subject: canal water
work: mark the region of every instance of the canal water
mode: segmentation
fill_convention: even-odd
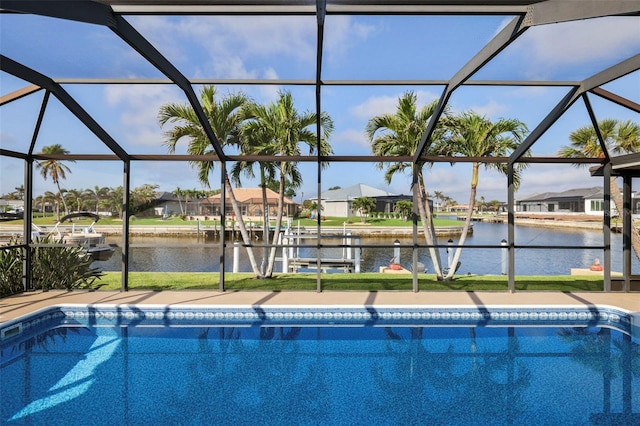
[[[597,259],[603,260],[603,249],[532,249],[525,246],[603,246],[603,235],[602,231],[567,228],[549,228],[521,225],[515,225],[515,244],[523,247],[516,250],[515,273],[519,275],[569,275],[572,268],[587,268]],[[216,272],[220,270],[221,256],[218,238],[181,237],[177,238],[132,236],[131,242],[129,271],[187,272]],[[505,250],[498,248],[474,248],[466,246],[481,245],[500,245],[502,240],[507,240],[507,224],[474,223],[474,234],[468,237],[462,252],[458,274],[498,275],[506,271]],[[398,252],[394,247],[376,248],[367,247],[360,250],[361,272],[378,272],[380,267],[387,266]],[[620,234],[612,234],[612,271],[622,271],[622,239]],[[361,245],[393,245],[397,240],[401,245],[413,243],[411,239],[379,238],[361,237]],[[116,246],[116,252],[110,260],[94,263],[106,271],[120,271],[121,248]],[[406,269],[411,269],[412,259],[412,248],[399,248],[400,262]],[[418,261],[424,265],[428,273],[434,271],[427,249],[418,249]],[[241,247],[238,262],[239,272],[250,272],[251,268],[245,249]],[[234,258],[233,244],[229,242],[226,251],[225,271],[232,272]],[[342,258],[345,254],[342,248],[323,249],[322,258]],[[304,248],[299,251],[298,257],[315,257],[315,248]],[[446,267],[449,256],[445,247],[440,249],[442,263]],[[632,272],[637,274],[640,270],[640,263],[633,254]],[[263,249],[254,249],[258,265],[263,259]],[[112,244],[120,244],[121,240],[116,236],[107,241]],[[448,245],[449,236],[438,240],[444,246]],[[277,262],[275,272],[282,272],[282,262]],[[341,244],[334,240],[326,244]],[[279,249],[277,257],[281,258],[282,254]],[[452,237],[454,245],[458,238]]]

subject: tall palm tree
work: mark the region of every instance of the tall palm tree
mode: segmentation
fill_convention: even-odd
[[[109,189],[108,187],[102,187],[95,185],[93,189],[87,188],[84,192],[84,196],[88,199],[92,200],[94,206],[95,214],[98,214],[100,210],[100,207],[108,197]]]
[[[215,151],[201,125],[192,107],[187,104],[172,103],[161,106],[158,116],[159,123],[163,126],[170,123],[175,125],[165,133],[166,139],[165,143],[170,153],[174,153],[178,143],[184,136],[188,141],[187,152],[192,155],[216,155]],[[204,86],[200,94],[201,104],[215,135],[223,146],[240,145],[239,136],[242,119],[241,108],[249,101],[244,94],[229,94],[218,101],[216,97],[216,90],[214,86]],[[252,248],[248,246],[252,243],[243,219],[242,212],[234,194],[228,173],[224,173],[223,180],[240,228],[241,233],[253,271],[258,277],[262,276],[257,265]],[[214,169],[214,161],[194,161],[190,163],[197,171],[199,181],[206,187],[210,187],[209,175]]]
[[[415,155],[429,121],[436,109],[437,105],[435,101],[418,110],[417,103],[417,95],[413,92],[407,92],[399,98],[395,114],[384,114],[374,117],[368,121],[365,131],[372,145],[372,151],[374,155],[385,156],[411,156]],[[435,273],[438,279],[442,278],[439,251],[433,247],[435,240],[435,229],[424,181],[424,162],[417,162],[415,166],[417,175],[418,195],[417,205],[424,232],[426,243],[430,246],[429,250]],[[397,173],[413,172],[414,163],[410,162],[398,162],[388,164],[378,163],[377,168],[382,169],[386,167],[385,178],[388,184]],[[432,136],[430,145],[425,148],[428,152],[434,143],[443,135],[443,128],[438,125]],[[448,110],[443,114],[448,116]]]
[[[436,210],[441,210],[442,202],[443,200],[444,202],[444,195],[442,191],[436,191],[438,190],[434,191],[434,197],[437,201],[438,199],[438,204],[436,208]]]
[[[526,125],[521,121],[514,119],[500,119],[495,122],[472,111],[447,118],[448,136],[435,149],[438,154],[450,156],[460,155],[466,157],[489,157],[506,156],[520,145],[528,132]],[[475,207],[480,166],[480,162],[473,162],[469,203],[469,207],[457,248],[445,280],[450,280],[455,273],[470,226],[472,216]],[[499,163],[484,163],[485,168],[493,168],[506,175],[508,173],[507,164]],[[518,187],[520,180],[520,173],[524,165],[522,163],[514,168],[514,185]]]
[[[266,106],[254,104],[248,104],[245,110],[245,116],[246,120],[242,134],[248,137],[243,142],[243,147],[252,153],[259,153],[265,155],[297,156],[302,154],[301,146],[307,145],[309,155],[319,151],[321,155],[330,155],[332,150],[328,140],[333,130],[333,122],[330,116],[325,112],[321,112],[319,118],[315,112],[300,112],[295,108],[292,94],[287,91],[281,91],[277,101]],[[302,182],[302,176],[296,162],[282,161],[274,165],[278,174],[278,205],[274,233],[266,273],[267,278],[272,275],[276,252],[275,246],[278,242],[279,232],[282,222],[284,199],[288,179],[291,187],[298,188]],[[319,119],[321,133],[319,142],[315,128]]]
[[[63,198],[61,192],[57,192],[55,193],[50,191],[46,191],[43,196],[45,200],[49,201],[53,203],[55,208],[55,213],[58,220],[60,219],[60,205],[62,202]]]
[[[60,179],[66,179],[66,173],[71,173],[70,168],[60,160],[50,159],[38,161],[35,168],[39,169],[42,176],[46,181],[49,175],[58,188],[58,193],[62,200],[65,211],[65,213],[68,213],[68,208],[66,202],[62,196],[62,193],[60,185]],[[59,144],[55,144],[48,146],[44,146],[40,154],[53,155],[65,155],[71,153]],[[67,160],[65,161],[76,162],[73,160]]]
[[[173,195],[177,197],[181,214],[182,215],[186,214],[182,204],[181,197],[182,196],[184,195],[184,190],[183,190],[179,187],[175,187],[177,188],[173,191],[172,192]]]
[[[269,211],[267,195],[268,183],[276,179],[277,173],[275,164],[271,162],[239,161],[234,164],[231,172],[233,181],[237,186],[241,186],[241,175],[245,175],[250,179],[255,179],[254,165],[257,164],[259,173],[259,185],[261,189],[262,203],[263,229],[263,242],[269,242]],[[265,155],[274,153],[267,153],[268,146],[271,141],[271,136],[267,131],[266,126],[261,126],[254,115],[254,111],[257,106],[249,104],[244,109],[243,113],[248,119],[242,127],[242,146],[241,150],[243,154],[252,155],[260,154]],[[268,259],[270,250],[265,246],[261,266],[262,273],[266,276]]]
[[[640,125],[630,120],[622,121],[611,119],[605,119],[598,122],[598,126],[603,138],[605,148],[609,155],[640,152]],[[563,146],[559,151],[558,155],[564,158],[604,158],[604,153],[598,139],[597,134],[593,126],[584,126],[574,131],[569,135],[570,145]],[[616,179],[612,177],[610,181],[611,193],[614,203],[619,213],[623,212],[623,204],[622,195]],[[632,246],[636,255],[640,260],[640,230],[632,221]],[[576,164],[577,168],[582,165]]]
[[[69,199],[69,205],[72,210],[78,211],[82,211],[83,201],[83,191],[75,189],[71,189],[66,192],[65,199]]]
[[[112,212],[116,212],[118,216],[121,220],[123,217],[123,206],[124,190],[122,186],[119,186],[115,188],[110,188],[106,202],[109,208]]]

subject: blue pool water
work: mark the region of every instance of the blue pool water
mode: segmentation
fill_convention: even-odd
[[[631,336],[634,322],[621,311],[591,307],[583,309],[413,308],[246,308],[209,310],[200,308],[173,310],[166,307],[74,307],[55,308],[2,326],[0,381],[2,424],[181,424],[200,425],[243,424],[376,425],[415,424],[451,425],[558,424],[637,424],[640,420],[640,342]]]

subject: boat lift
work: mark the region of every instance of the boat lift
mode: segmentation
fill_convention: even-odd
[[[343,270],[345,272],[361,273],[361,259],[360,236],[353,236],[350,232],[346,232],[342,235],[328,235],[306,234],[301,231],[290,228],[279,237],[282,245],[282,273],[297,272],[301,269],[317,270],[319,268],[324,272],[331,269]],[[317,244],[304,245],[305,240],[317,242],[321,240],[337,240],[339,245],[321,247],[318,249]],[[301,255],[301,250],[306,251],[320,251],[320,256],[314,257]],[[328,256],[323,256],[323,251]]]

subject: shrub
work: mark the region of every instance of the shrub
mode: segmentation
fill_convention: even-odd
[[[4,249],[0,250],[0,296],[5,296],[18,293],[23,290],[22,277],[22,262],[23,258],[22,249],[18,248],[14,248],[10,249]],[[20,243],[13,238],[9,243],[9,245],[16,245]]]
[[[93,283],[103,275],[102,269],[91,266],[94,260],[80,247],[63,245],[63,241],[52,236],[47,236],[38,242],[44,245],[31,248],[32,252],[32,287],[37,290],[62,289],[70,290],[77,289],[92,289],[98,287]],[[22,281],[22,264],[24,260],[23,249],[5,249],[0,251],[0,292],[2,296],[18,293],[23,290]],[[14,240],[9,244],[14,245],[20,244],[19,240]]]

